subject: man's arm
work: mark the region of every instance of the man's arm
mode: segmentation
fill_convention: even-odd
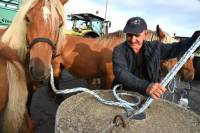
[[[130,72],[127,59],[126,56],[127,53],[125,53],[126,51],[120,47],[116,47],[113,52],[112,58],[113,64],[113,70],[116,80],[122,84],[126,85],[128,88],[132,88],[135,91],[142,92],[140,93],[146,94],[146,89],[150,83],[149,81],[140,79]]]
[[[191,46],[196,40],[200,35],[200,31],[197,31],[192,35],[193,36],[183,41],[171,43],[163,44],[165,43],[160,43],[161,49],[161,59],[164,60],[168,59],[175,58],[178,56],[180,56],[184,54]]]

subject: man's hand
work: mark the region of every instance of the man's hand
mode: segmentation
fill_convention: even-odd
[[[164,94],[165,90],[166,92],[166,88],[162,87],[159,83],[152,83],[147,87],[146,92],[147,94],[151,96],[154,100],[158,100],[161,95]]]

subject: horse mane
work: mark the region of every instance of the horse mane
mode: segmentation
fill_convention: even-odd
[[[15,61],[19,61],[19,59],[14,50],[11,49],[11,48],[4,45],[0,44],[0,57],[11,62]]]
[[[159,40],[164,43],[168,43],[177,42],[179,41],[169,35],[167,32],[163,31],[162,31],[164,35],[165,36],[161,39],[160,39],[157,31],[147,30],[148,34],[146,38],[146,41],[152,41]]]
[[[39,0],[25,0],[27,1],[23,1],[17,13],[8,29],[6,31],[3,35],[1,39],[2,42],[17,51],[17,55],[19,56],[21,61],[24,61],[27,51],[26,44],[27,46],[26,35],[27,31],[26,26],[26,22],[25,17],[27,12],[36,5]],[[49,7],[50,7],[50,9],[52,17],[51,16],[52,22],[52,27],[55,27],[55,23],[59,20],[57,13],[57,10],[64,21],[64,11],[63,6],[60,1],[56,0],[45,0],[45,5]],[[63,28],[64,30],[63,26],[59,31],[62,36],[63,33]],[[59,35],[59,40],[60,42],[61,38]]]
[[[125,35],[122,30],[120,30],[110,33],[106,34],[98,39],[103,39],[101,40],[106,39],[112,39],[113,37],[124,38],[125,40]]]
[[[100,37],[96,39],[97,44],[100,44],[102,48],[103,47],[111,47],[115,46],[124,41],[125,41],[126,37],[126,35],[120,30],[118,31],[106,34],[105,35]],[[114,40],[114,44],[113,42]]]

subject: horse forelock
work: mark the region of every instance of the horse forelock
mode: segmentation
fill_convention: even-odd
[[[60,43],[61,45],[64,38],[64,19],[65,21],[64,14],[64,8],[62,4],[59,0],[45,0],[45,6],[47,6],[50,10],[51,17],[48,18],[52,20],[49,21],[53,22],[50,24],[52,24],[52,28],[53,32],[55,31],[57,27],[56,28],[56,24],[60,23],[59,21],[61,16],[62,22],[63,20],[63,25],[60,27],[58,33],[59,31],[58,41],[55,43],[57,43],[56,46],[57,47],[56,49],[59,49]],[[58,50],[55,52],[57,53]]]
[[[52,25],[54,31],[57,27],[56,26],[57,22],[58,24],[60,19],[59,17],[61,17],[61,18],[64,23],[64,9],[62,3],[58,0],[45,0],[45,7],[49,8],[50,12],[50,16],[52,17],[47,18],[52,20],[49,20],[53,23],[51,23]]]

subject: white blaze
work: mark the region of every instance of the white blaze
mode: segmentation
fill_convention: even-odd
[[[43,16],[46,22],[48,21],[48,18],[50,14],[50,9],[49,11],[48,7],[44,6],[46,7],[43,7]]]

